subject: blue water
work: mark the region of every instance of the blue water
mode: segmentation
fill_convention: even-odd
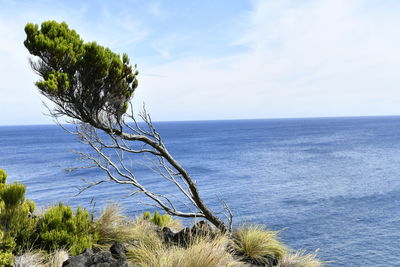
[[[312,251],[320,247],[319,255],[324,260],[333,260],[332,266],[400,266],[400,117],[365,117],[361,118],[337,118],[178,122],[165,122],[156,124],[169,150],[196,179],[201,193],[213,209],[218,210],[220,206],[217,196],[225,200],[234,212],[236,223],[247,222],[264,224],[275,230],[285,229],[281,234],[282,240],[292,248]],[[85,169],[67,173],[63,169],[82,165],[72,150],[86,150],[74,138],[56,126],[0,126],[0,167],[6,169],[11,181],[23,181],[28,187],[27,195],[42,207],[62,201],[96,210],[109,201],[116,200],[122,203],[128,214],[133,215],[150,208],[138,204],[135,198],[127,197],[129,191],[123,186],[103,185],[74,197],[78,187],[84,185],[80,178],[96,180],[104,177],[103,173],[94,169]],[[140,165],[136,174],[145,179],[144,183],[155,190],[167,190],[156,175]]]

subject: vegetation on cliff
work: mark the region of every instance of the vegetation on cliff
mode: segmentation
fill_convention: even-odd
[[[7,176],[5,171],[0,168],[0,219],[1,223],[0,248],[0,266],[12,266],[16,257],[19,266],[61,266],[68,256],[78,255],[88,248],[98,248],[104,251],[117,242],[123,244],[128,263],[135,266],[241,266],[246,263],[257,264],[264,266],[323,266],[322,262],[318,261],[313,254],[304,254],[304,252],[292,252],[278,240],[277,232],[270,231],[261,226],[242,226],[231,233],[223,232],[207,224],[198,223],[191,227],[184,227],[181,222],[165,214],[161,216],[156,210],[152,215],[149,211],[134,219],[123,215],[118,205],[111,204],[105,208],[96,220],[93,215],[79,206],[74,212],[71,207],[61,203],[50,207],[39,213],[35,213],[35,203],[25,198],[26,187],[20,183],[6,184]],[[32,260],[35,265],[24,265],[20,262],[28,262],[32,264]]]

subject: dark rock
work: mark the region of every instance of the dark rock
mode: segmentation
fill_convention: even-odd
[[[214,237],[217,231],[209,223],[204,221],[200,221],[191,227],[187,227],[178,232],[174,232],[171,228],[165,226],[162,230],[162,235],[165,242],[170,243],[174,243],[183,246],[187,246],[191,240],[195,237],[203,237],[205,236]]]
[[[192,235],[195,236],[205,236],[214,237],[216,233],[216,231],[208,222],[204,221],[200,221],[198,222],[192,226],[190,230]]]
[[[239,266],[241,267],[273,267],[278,265],[279,261],[276,259],[268,255],[264,256],[263,260],[257,260],[247,257],[244,255],[238,258],[243,264]]]
[[[113,245],[111,246],[110,251],[113,257],[116,259],[120,262],[126,261],[126,257],[125,253],[126,249],[121,243],[117,242]]]
[[[175,237],[177,233],[175,233],[172,229],[168,227],[164,227],[162,230],[162,235],[164,239],[165,242],[168,243],[176,242],[175,239]]]
[[[111,246],[110,251],[113,257],[117,259],[126,259],[125,251],[127,250],[125,248],[121,243],[117,242]]]
[[[123,258],[121,257],[117,259],[113,257],[112,252],[102,251],[98,248],[92,249],[86,249],[82,254],[75,256],[70,257],[68,260],[63,263],[63,267],[128,267],[128,263],[126,261],[125,255],[123,251],[122,252]],[[118,244],[114,249],[119,248]]]

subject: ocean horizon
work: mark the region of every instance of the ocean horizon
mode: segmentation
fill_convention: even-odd
[[[400,266],[400,249],[397,244],[400,237],[400,147],[400,116],[364,116],[356,117],[292,118],[155,122],[156,127],[160,132],[169,151],[190,173],[197,182],[202,197],[213,210],[221,210],[220,197],[233,209],[235,226],[244,223],[262,224],[273,230],[283,230],[280,234],[282,241],[293,249],[305,249],[309,252],[319,249],[318,254],[322,260],[333,261],[332,266]],[[77,156],[71,150],[88,151],[75,138],[56,125],[24,125],[20,126],[0,126],[0,167],[7,171],[10,182],[19,181],[27,185],[27,197],[35,201],[39,207],[45,207],[62,201],[76,207],[80,205],[96,213],[108,203],[118,201],[129,216],[136,216],[149,209],[139,204],[133,197],[129,197],[130,190],[121,185],[102,185],[88,190],[77,196],[78,188],[84,185],[82,178],[94,181],[105,176],[99,169],[84,169],[70,170],[81,166]],[[156,175],[143,166],[133,166],[145,184],[155,190],[166,190]]]

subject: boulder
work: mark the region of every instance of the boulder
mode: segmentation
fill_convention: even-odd
[[[128,267],[128,262],[127,264],[125,253],[122,244],[116,243],[111,247],[110,252],[101,250],[97,248],[91,249],[87,249],[81,254],[76,256],[72,256],[67,260],[63,263],[63,267]]]
[[[187,227],[178,232],[174,232],[171,228],[165,226],[162,230],[162,235],[165,242],[170,243],[174,243],[183,246],[187,246],[193,237],[206,237],[204,236],[214,237],[217,230],[213,227],[207,222],[203,221],[199,221],[191,227]]]
[[[115,259],[121,259],[126,260],[126,256],[125,253],[126,249],[121,243],[117,242],[111,246],[110,251],[112,255]]]

